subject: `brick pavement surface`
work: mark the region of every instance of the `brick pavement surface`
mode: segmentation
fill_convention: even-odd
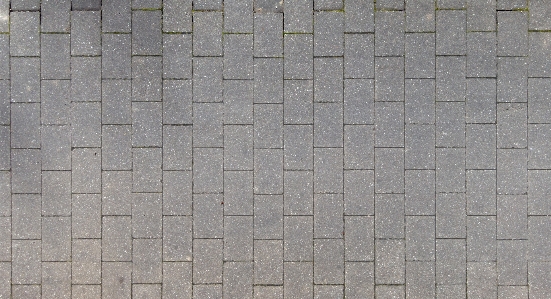
[[[0,298],[197,298],[418,298],[549,299],[551,290],[551,0],[55,0],[0,0]]]

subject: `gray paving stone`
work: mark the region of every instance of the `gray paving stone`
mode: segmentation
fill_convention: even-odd
[[[192,170],[192,126],[163,126],[163,170]]]
[[[73,11],[71,14],[71,55],[78,56],[94,56],[101,55],[101,16],[100,12],[94,11]]]
[[[346,216],[344,219],[345,233],[344,237],[345,241],[345,261],[373,261],[374,259],[374,217],[370,216]],[[349,262],[344,266],[348,269]]]
[[[314,13],[314,56],[343,56],[344,52],[344,29],[345,25],[344,20],[344,13],[337,11],[320,11]]]
[[[193,285],[193,294],[194,294],[193,298],[220,298],[223,296],[223,292],[222,285],[220,284],[195,284],[197,285]]]
[[[102,78],[117,79],[129,79],[132,77],[131,40],[131,35],[127,34],[102,34]]]
[[[283,103],[283,67],[284,69],[283,59],[279,58],[259,58],[254,60],[254,103]]]
[[[435,170],[405,170],[405,215],[435,215],[435,203],[436,199],[435,192]]]
[[[466,169],[496,169],[496,126],[492,124],[475,124],[475,125],[466,125]]]
[[[436,55],[467,55],[466,14],[465,10],[438,10],[436,13]],[[443,1],[451,1],[449,0],[440,0]],[[458,0],[460,1],[465,2],[465,0]]]
[[[135,195],[134,193],[132,205],[132,238],[162,238],[162,198],[160,193],[140,193]]]
[[[163,80],[163,124],[181,125],[186,124],[193,124],[192,111],[192,80]]]
[[[223,103],[193,103],[193,110],[194,122],[193,129],[193,147],[222,147],[224,139],[223,120]]]
[[[101,238],[102,223],[101,218],[101,196],[98,194],[76,194],[72,196],[72,238]]]
[[[223,242],[219,239],[194,239],[193,244],[193,251],[194,255],[193,266],[193,284],[204,283],[222,283],[223,261]]]
[[[163,263],[163,273],[162,296],[167,298],[172,299],[178,298],[178,296],[184,296],[190,298],[192,293],[192,280],[191,276],[192,276],[191,262],[178,263],[176,262],[170,262],[168,263]]]
[[[224,174],[224,211],[225,215],[253,215],[253,171],[226,171]]]
[[[102,215],[131,215],[132,201],[132,172],[128,171],[102,171]]]
[[[254,79],[253,40],[253,35],[247,34],[224,34],[224,79]]]
[[[41,269],[40,256],[40,240],[13,240],[12,243],[11,284],[41,284],[41,271],[36,271]]]
[[[224,264],[223,291],[223,296],[229,298],[241,297],[246,298],[252,298],[253,290],[253,264],[249,262],[229,262]]]
[[[97,284],[101,283],[101,239],[74,239],[72,242],[72,269],[71,271],[73,284]]]
[[[283,194],[283,149],[255,149],[254,154],[254,194]]]
[[[131,103],[131,81],[127,80],[102,80],[102,110],[101,121],[103,125],[108,124],[120,125],[125,124],[132,124]]]
[[[375,239],[375,268],[378,269],[375,274],[375,284],[405,284],[405,241],[398,239]]]
[[[342,10],[343,8],[343,0],[319,0],[314,2],[314,9],[317,10]]]
[[[498,194],[526,194],[527,190],[527,152],[523,149],[499,149],[497,153],[497,165],[498,169],[497,174],[497,190]]]
[[[469,32],[467,35],[467,77],[496,77],[497,69],[495,55],[496,57],[496,36],[495,32]]]
[[[101,57],[71,57],[71,99],[73,102],[88,101],[100,101],[101,97]]]
[[[193,59],[193,102],[222,102],[223,96],[223,58],[215,57],[202,57]]]
[[[404,1],[400,0],[383,0],[376,3],[376,8],[380,10],[403,10],[404,8]]]
[[[40,103],[13,103],[11,106],[11,148],[39,148],[41,139],[40,128]]]
[[[132,59],[132,97],[133,101],[162,101],[162,57],[158,56],[134,56]]]
[[[101,0],[94,0],[90,1],[80,0],[72,0],[72,9],[73,11],[78,10],[100,10],[101,8]]]
[[[435,279],[435,268],[434,263],[430,262],[406,262],[406,296],[416,297],[417,296],[421,298],[425,297],[429,298],[431,297],[435,297],[436,290]]]
[[[497,54],[500,56],[525,56],[528,51],[528,34],[526,33],[528,29],[528,16],[526,12],[520,11],[499,11],[497,14],[497,21],[498,29],[497,33],[498,43]],[[496,22],[492,19],[492,23]]]
[[[404,151],[405,155],[405,169],[435,169],[435,154],[434,150],[435,146],[435,129],[434,125],[421,125],[414,124],[405,126],[405,147]]]
[[[253,82],[241,80],[240,81],[234,80],[224,80],[224,124],[253,124],[253,90],[254,86]]]
[[[131,126],[109,125],[104,125],[102,128],[102,147],[103,151],[102,164],[102,170],[132,170],[131,133]]]
[[[344,56],[344,78],[374,78],[374,34],[345,34],[344,37],[345,41]]]
[[[463,239],[436,239],[436,285],[464,285],[466,281],[466,241]]]
[[[283,15],[279,13],[258,13],[254,15],[254,57],[281,57],[283,54]]]
[[[456,102],[440,103],[436,102],[436,147],[465,147],[465,104],[462,102]]]
[[[1,126],[0,129],[0,169],[5,170],[10,170],[11,168],[11,164],[10,157],[11,159],[10,146],[10,127],[8,126]]]
[[[316,103],[314,106],[314,147],[343,147],[343,133],[342,129],[343,119],[343,106],[339,103]]]
[[[132,146],[136,147],[143,146],[162,146],[162,108],[161,103],[143,103],[137,102],[132,104]]]
[[[162,241],[159,239],[134,239],[132,246],[133,251],[132,254],[133,267],[132,272],[132,283],[158,283],[162,282]],[[157,297],[153,294],[144,297],[148,298]],[[160,295],[160,289],[158,294]]]
[[[101,298],[101,285],[73,285],[72,288],[72,296],[75,298],[79,299],[92,298],[96,299]]]
[[[107,298],[121,297],[125,298],[129,298],[131,295],[131,287],[132,289],[131,280],[132,264],[129,262],[102,262],[102,297]]]
[[[365,79],[346,79],[344,82],[344,124],[374,124],[374,103],[373,105],[374,97],[374,89],[373,80]]]
[[[314,102],[334,102],[341,103],[343,100],[343,62],[342,58],[314,58]]]
[[[313,215],[313,171],[285,171],[284,176],[284,215]]]
[[[209,1],[205,0],[195,0],[193,4],[193,9],[196,10],[221,10],[222,8],[222,0]]]
[[[526,250],[527,240],[500,240],[497,244],[497,254],[498,258],[497,267],[497,282],[501,285],[525,285],[527,282],[527,273]]]
[[[413,1],[405,1],[406,19],[406,31],[411,32],[435,32],[435,14],[436,2],[429,0],[417,1]]]
[[[41,239],[41,221],[40,217],[41,211],[41,204],[40,195],[36,194],[14,194],[12,197],[12,239]]]
[[[163,171],[163,215],[192,215],[192,175],[191,171]]]
[[[403,148],[375,148],[375,193],[404,193],[404,152]]]
[[[224,261],[253,261],[253,216],[224,216]]]
[[[374,134],[374,126],[370,125],[344,125],[344,165],[345,169],[374,169],[374,146],[373,142]]]
[[[283,195],[256,195],[254,199],[254,239],[283,239]]]
[[[27,11],[23,12],[14,12],[10,13],[10,56],[40,56],[40,38],[39,34],[40,28],[40,12],[32,12]],[[14,4],[12,2],[12,9],[15,9]],[[79,26],[76,23],[75,26]]]
[[[314,284],[344,284],[344,243],[342,239],[316,239],[314,242]]]
[[[436,61],[436,101],[465,101],[466,91],[466,81],[465,77],[466,71],[466,58],[459,56],[437,56]]]
[[[161,32],[162,28],[162,16],[160,10],[148,11],[137,10],[132,12],[132,55],[160,55],[162,52],[162,36]]]
[[[548,195],[551,191],[549,188],[549,176],[548,178],[549,170],[529,170],[528,173],[528,215],[548,215],[551,208],[548,204],[546,199]]]
[[[537,262],[547,262],[551,259],[551,255],[546,248],[549,248],[551,241],[549,238],[545,237],[549,228],[549,216],[529,216],[528,219],[528,239],[529,241],[527,251],[527,257],[528,261]]]
[[[462,148],[444,148],[438,149],[437,147],[436,152],[436,192],[464,192],[465,190],[465,150]]]
[[[355,298],[374,297],[374,266],[372,262],[345,262],[345,279],[346,283],[345,290],[345,295],[349,298]]]
[[[314,148],[314,193],[343,193],[343,150],[340,148]]]
[[[223,149],[217,148],[195,148],[193,152],[193,193],[218,193],[223,191]]]
[[[375,101],[404,101],[404,57],[375,57]]]
[[[437,5],[438,8],[447,9],[465,9],[466,7],[466,0],[438,0]]]
[[[549,102],[549,92],[551,89],[551,80],[546,78],[530,78],[528,81],[528,123],[548,123],[551,116],[551,105]]]
[[[9,35],[7,34],[0,34],[0,56],[1,60],[0,65],[1,69],[0,70],[0,79],[10,79],[10,67],[9,63],[10,59],[10,47],[9,49],[10,44]]]
[[[42,215],[47,216],[71,216],[71,172],[67,171],[43,171],[41,175],[42,177]]]
[[[549,142],[548,137],[551,133],[551,125],[545,124],[537,124],[533,125],[528,125],[528,168],[533,169],[544,169],[549,168],[549,165],[551,165],[551,152],[549,152]]]
[[[102,261],[106,262],[109,261],[115,261],[119,262],[132,260],[132,219],[128,216],[103,216],[101,225],[102,233]],[[103,272],[106,272],[104,267]]]
[[[40,298],[41,296],[41,286],[39,285],[14,285],[12,289],[13,297],[16,298]]]
[[[162,7],[162,1],[160,0],[132,0],[132,9],[161,9]]]
[[[404,147],[404,104],[400,102],[375,102],[375,147]]]
[[[11,160],[12,164],[11,173],[11,189],[12,193],[41,193],[41,161],[40,150],[36,149],[11,149]]]
[[[343,194],[314,194],[314,238],[342,238],[344,227],[342,213],[343,215]]]
[[[483,1],[467,0],[467,31],[495,31],[496,27],[496,1]]]
[[[344,4],[347,9],[345,11],[345,32],[374,32],[374,6],[369,2],[362,1],[358,0],[345,0]]]
[[[314,298],[317,299],[323,299],[336,298],[343,297],[343,285],[314,285]]]
[[[163,1],[163,32],[192,32],[192,0],[169,0],[167,1]]]
[[[313,217],[309,216],[286,216],[284,219],[284,261],[303,262],[309,262],[313,261]]]
[[[313,124],[313,82],[310,80],[284,80],[284,124]]]
[[[68,263],[44,263],[42,270],[42,298],[69,298],[71,293],[71,265]]]
[[[272,298],[279,299],[283,298],[283,287],[281,286],[254,286],[254,298],[265,299]]]
[[[41,32],[70,32],[70,20],[71,0],[62,0],[56,1],[50,0],[41,1]]]
[[[393,238],[404,238],[405,235],[404,230],[405,226],[404,211],[404,194],[377,194],[375,197],[375,237],[388,239]]]
[[[405,78],[435,78],[435,34],[433,33],[409,33],[405,35]]]
[[[404,56],[404,45],[405,15],[403,11],[377,11],[375,14],[375,56]]]
[[[289,262],[284,264],[284,285],[286,286],[284,289],[284,296],[288,298],[301,298],[306,297],[311,298],[313,295],[313,264],[310,262]]]
[[[133,192],[162,192],[162,148],[133,148],[132,153],[133,157],[132,188]]]
[[[193,234],[194,238],[223,238],[223,196],[220,194],[193,194]]]
[[[496,106],[495,102],[496,96],[496,79],[467,79],[466,106],[466,123],[496,123]]]
[[[41,136],[42,140],[41,144],[42,164],[42,170],[71,170],[71,141],[70,126],[41,126]]]
[[[71,253],[71,217],[42,217],[42,235],[41,233],[42,240],[41,249],[42,261],[70,261]]]
[[[344,215],[374,215],[374,172],[370,170],[346,170],[344,173]]]
[[[496,217],[492,216],[467,216],[467,261],[469,262],[473,261],[478,262],[491,262],[496,261]]]
[[[496,171],[492,170],[468,170],[466,173],[466,187],[467,209],[467,215],[496,215]]]
[[[224,3],[224,32],[239,33],[253,33],[253,0],[242,1],[236,0],[225,0]]]
[[[163,261],[183,261],[190,262],[192,259],[192,221],[191,217],[179,216],[165,216],[163,219]]]
[[[528,66],[526,57],[499,57],[497,61],[498,65],[497,92],[497,102],[527,102],[527,86],[528,82],[527,77],[527,68]]]
[[[305,33],[313,33],[313,16],[312,12],[313,8],[313,1],[287,1],[284,5],[284,32]]]
[[[3,296],[11,296],[11,290],[12,292],[11,283],[11,263],[7,262],[3,262],[1,263],[0,264],[0,274],[2,278],[3,279],[9,283],[4,283],[1,288],[0,291],[1,292]]]
[[[309,125],[284,125],[284,170],[313,170],[313,126]]]
[[[551,29],[551,25],[550,20],[546,17],[551,10],[550,4],[545,1],[541,0],[537,0],[529,2],[530,14],[529,18],[530,20],[530,25],[529,29],[534,30],[547,30]]]
[[[283,148],[283,105],[279,104],[256,104],[254,107],[254,117],[255,121],[254,132],[254,148]]]
[[[463,284],[451,285],[437,285],[436,292],[437,290],[437,298],[463,298],[467,296],[466,293],[466,283],[464,282]]]
[[[497,285],[496,262],[468,262],[467,265],[467,295],[471,298],[497,298]]]
[[[406,124],[435,124],[435,80],[414,79],[409,80],[405,80],[405,120]]]
[[[436,202],[436,238],[466,238],[466,204],[465,195],[461,193],[444,193],[436,195],[438,199]]]
[[[131,31],[131,0],[118,1],[114,0],[103,0],[101,4],[102,6],[102,32],[123,32],[127,33]],[[167,14],[169,11],[167,8]]]
[[[498,285],[498,298],[518,298],[523,299],[528,298],[528,287],[526,286],[504,286]]]
[[[12,219],[9,217],[1,217],[0,220],[0,227],[2,228],[2,232],[0,234],[0,244],[2,245],[2,249],[0,252],[0,260],[4,262],[7,261],[7,262],[11,262],[11,255],[12,257],[11,250],[11,229]]]
[[[42,79],[70,79],[71,72],[70,69],[70,34],[41,34],[41,65],[40,70]]]
[[[71,109],[71,138],[73,147],[101,147],[101,105],[97,102],[73,102]]]
[[[10,95],[10,88],[9,81],[5,80],[1,80],[0,83],[0,91],[2,94],[2,96],[0,96],[0,125],[4,125],[9,126],[11,122]]]
[[[10,59],[11,67],[10,74],[11,72],[11,102],[40,102],[40,65],[39,58],[29,57],[13,57]]]
[[[543,298],[547,297],[551,293],[546,283],[547,280],[542,278],[547,276],[551,271],[551,263],[547,262],[529,262],[528,267],[528,278],[530,283],[530,287],[529,296],[539,298]]]
[[[223,27],[223,16],[221,12],[193,12],[193,56],[223,56],[223,51],[222,35]]]
[[[527,195],[498,195],[497,200],[497,239],[521,239],[525,237],[527,232]],[[498,257],[502,256],[499,253]]]
[[[284,79],[313,79],[314,66],[313,49],[313,38],[312,34],[284,34],[284,41],[285,56],[284,63]]]

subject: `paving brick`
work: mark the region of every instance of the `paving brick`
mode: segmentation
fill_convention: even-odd
[[[527,240],[500,240],[497,244],[497,254],[498,258],[497,263],[497,282],[501,285],[527,285],[527,273],[526,250]]]
[[[101,16],[100,12],[94,11],[73,11],[71,14],[71,55],[78,56],[94,56],[101,55]]]
[[[314,284],[344,284],[344,243],[342,239],[316,239],[314,242]]]
[[[131,31],[131,0],[118,1],[116,0],[103,0],[101,4],[102,6],[102,32],[123,32],[127,33]],[[166,13],[171,12],[168,8]],[[167,2],[167,8],[169,7]]]
[[[222,0],[209,1],[205,0],[198,0],[194,1],[193,6],[194,10],[221,10],[222,8]]]
[[[102,127],[102,143],[103,147],[102,170],[131,170],[132,166],[131,139],[131,126],[118,126],[106,125]]]
[[[11,72],[11,102],[40,102],[40,65],[39,58],[29,57],[13,57],[10,59],[11,67],[10,74]]]
[[[283,194],[283,149],[255,149],[254,154],[254,194]]]
[[[73,11],[77,10],[78,11],[82,10],[87,11],[92,10],[92,11],[101,9],[101,1],[99,0],[86,1],[84,0],[72,0],[72,9]]]
[[[344,229],[343,216],[343,194],[314,194],[314,238],[342,238]]]
[[[374,34],[345,34],[344,63],[344,78],[374,78]]]
[[[41,271],[35,271],[41,269],[40,256],[40,240],[12,240],[12,257],[11,270],[12,274],[11,279],[12,284],[41,284]]]
[[[10,44],[9,35],[5,34],[1,34],[0,37],[0,56],[1,60],[0,64],[1,68],[0,73],[0,78],[3,79],[10,79],[10,64],[9,66],[10,58],[9,48]]]
[[[129,262],[102,262],[102,297],[107,298],[129,298],[131,293],[131,282],[132,264]]]
[[[549,170],[529,170],[528,173],[528,215],[546,215],[550,214],[551,206],[550,208],[547,202],[547,198],[551,191],[549,187],[549,176],[548,178]]]
[[[134,239],[132,249],[133,249],[132,254],[133,267],[132,272],[132,283],[158,283],[162,282],[162,241],[159,239]],[[143,298],[151,298],[160,297],[153,294],[141,296]],[[159,285],[158,295],[160,295],[160,287]]]
[[[69,124],[68,120],[69,110],[71,106],[69,102],[70,86],[70,81],[66,80],[44,80],[41,84],[41,121],[42,125],[51,125],[53,124],[60,125]],[[9,110],[7,110],[5,114],[9,115]]]
[[[283,68],[284,66],[282,58],[267,58],[269,59],[260,58],[258,59],[254,59],[254,103],[283,103]]]
[[[496,169],[496,126],[492,124],[479,124],[475,125],[466,125],[466,169]]]
[[[343,117],[343,108],[341,104],[337,103],[316,103],[314,106],[314,147],[343,147],[343,133],[342,129]]]
[[[434,263],[430,262],[406,262],[406,297],[419,298],[435,298],[436,289],[435,280],[435,267]]]
[[[254,15],[254,57],[281,57],[283,54],[283,15],[279,13],[259,13]]]
[[[253,33],[253,0],[242,1],[236,0],[225,0],[224,3],[224,32],[239,33]]]
[[[44,263],[42,269],[42,298],[70,298],[71,290],[71,267],[70,263]]]
[[[79,299],[92,298],[97,299],[101,298],[101,285],[73,285],[72,288],[72,296],[75,298]]]
[[[435,124],[435,80],[415,79],[405,80],[405,120],[406,124]]]
[[[374,134],[374,127],[371,125],[344,125],[344,165],[345,169],[374,169],[374,146],[373,142]]]
[[[496,1],[493,0],[485,1],[467,0],[467,31],[495,31],[496,27]]]
[[[222,32],[223,28],[223,16],[221,12],[193,12],[193,56],[222,56],[223,54]]]
[[[401,57],[375,57],[375,101],[404,101],[404,59]]]
[[[527,102],[527,86],[528,82],[527,77],[527,67],[528,65],[525,57],[498,57],[497,100],[497,102]]]
[[[165,216],[163,219],[163,261],[186,261],[188,262],[192,260],[192,221],[191,217],[177,216]]]
[[[375,193],[404,193],[404,150],[401,148],[375,148]]]
[[[40,195],[36,194],[14,194],[12,197],[12,239],[41,239],[41,204]]]
[[[193,126],[193,147],[222,147],[224,139],[223,120],[224,122],[223,109],[223,103],[193,103],[193,115],[194,119]]]
[[[336,298],[343,297],[343,285],[314,285],[314,298],[317,299],[323,299]]]
[[[466,7],[466,1],[464,0],[438,0],[437,5],[438,8],[449,9],[465,9]]]
[[[313,124],[313,85],[311,80],[285,80],[284,89],[284,124]]]
[[[374,215],[374,172],[369,170],[349,170],[344,172],[344,213],[347,215]]]
[[[319,0],[314,2],[314,9],[317,10],[342,10],[343,8],[343,1],[341,0]]]
[[[193,232],[194,238],[223,238],[223,196],[220,194],[194,194],[193,197]]]
[[[349,298],[355,298],[374,297],[374,266],[372,262],[345,262],[345,280],[346,284],[345,289],[345,295]]]
[[[71,57],[71,99],[73,102],[88,101],[100,101],[101,97],[101,57]]]
[[[0,126],[0,169],[5,170],[9,170],[11,169],[11,165],[10,156],[11,155],[10,148],[10,127],[8,126]]]
[[[374,32],[374,7],[372,3],[358,0],[345,0],[344,3],[346,8],[345,13],[345,32]]]
[[[309,216],[286,216],[284,219],[284,261],[291,261],[298,262],[313,261],[313,217]]]
[[[375,197],[375,238],[404,238],[405,217],[404,216],[404,194],[377,194]]]
[[[2,249],[0,252],[0,260],[4,262],[11,262],[12,255],[11,252],[11,247],[12,237],[11,233],[12,227],[12,219],[9,217],[0,217],[0,227],[2,228],[2,232],[0,234],[0,242]]]
[[[467,215],[496,215],[496,171],[492,170],[468,170],[466,173],[466,187],[467,209]]]
[[[71,271],[73,284],[97,284],[101,283],[101,239],[76,239],[72,241],[72,269]],[[84,298],[93,298],[91,296]]]
[[[285,52],[284,69],[284,79],[313,79],[314,66],[313,51],[313,36],[310,34],[285,34],[284,37]]]
[[[41,296],[41,286],[39,285],[14,285],[12,289],[12,292],[13,298],[40,298]]]
[[[344,13],[336,11],[321,11],[317,12],[314,12],[314,56],[343,56],[344,52]]]
[[[438,10],[436,13],[436,55],[467,55],[466,14],[465,10]]]
[[[40,128],[40,103],[13,103],[11,106],[11,148],[39,148],[41,139]]]
[[[497,190],[498,194],[526,194],[528,186],[527,183],[527,152],[523,149],[500,149],[497,153]]]
[[[253,40],[253,35],[247,34],[226,34],[224,37],[224,79],[254,79]]]
[[[162,238],[162,196],[158,193],[137,193],[139,194],[134,194],[132,202],[132,238]]]
[[[191,171],[163,171],[163,215],[192,215],[192,175]]]
[[[71,212],[71,172],[67,171],[43,171],[41,175],[42,177],[42,215],[47,216],[70,216]]]
[[[497,285],[496,262],[468,262],[467,265],[467,296],[470,298],[497,298]]]
[[[544,298],[548,297],[551,293],[547,284],[547,279],[544,277],[548,277],[551,272],[551,263],[547,262],[529,262],[528,267],[528,279],[530,284],[529,289],[529,296],[533,298]]]
[[[253,83],[250,81],[224,80],[224,124],[253,124]]]
[[[200,58],[194,58],[193,63],[193,102],[222,102],[223,96],[223,59],[218,57],[202,57]]]
[[[549,123],[549,119],[551,116],[551,105],[549,102],[549,91],[551,91],[551,80],[546,78],[532,78],[528,80],[528,123]]]
[[[466,123],[496,123],[496,106],[495,102],[496,96],[496,79],[467,79],[466,106]]]
[[[527,105],[520,103],[499,103],[497,106],[497,148],[526,148],[527,144],[527,126],[526,122],[527,116]]]
[[[284,264],[284,286],[285,284],[284,293],[285,297],[290,298],[300,298],[307,297],[311,298],[313,295],[313,264],[310,262],[289,262]]]
[[[495,32],[469,32],[467,35],[467,77],[496,77],[497,69],[495,55],[496,57],[496,36]]]
[[[302,33],[311,33],[313,30],[313,1],[306,0],[292,1],[292,0],[285,3],[284,8],[284,28],[285,32]]]
[[[497,200],[497,239],[521,239],[525,237],[527,232],[527,195],[498,195]],[[498,257],[502,255],[498,255]]]
[[[224,261],[253,261],[253,216],[224,216]]]
[[[101,120],[102,124],[132,124],[131,105],[131,81],[127,80],[102,80],[102,113]]]
[[[73,102],[71,109],[71,137],[73,147],[101,147],[101,105],[97,102]]]
[[[314,148],[314,193],[343,193],[343,151],[339,148]]]
[[[498,285],[498,298],[515,298],[524,299],[528,298],[528,287],[526,286],[506,286]]]
[[[40,70],[42,79],[70,79],[70,35],[66,34],[41,34],[41,65]]]
[[[104,171],[102,174],[102,215],[131,215],[132,201],[132,172],[128,171]]]
[[[343,60],[340,58],[316,58],[314,61],[314,102],[337,102],[339,103],[343,101]]]
[[[12,193],[41,193],[41,161],[40,150],[36,149],[11,149],[11,160],[12,164],[11,175]]]
[[[167,1],[163,1],[163,32],[192,32],[192,0],[169,0]]]
[[[0,193],[0,202],[2,203],[0,211],[0,215],[3,216],[10,216],[11,214],[11,176],[9,171],[4,171],[0,172],[0,186],[2,186]]]
[[[465,104],[462,102],[456,102],[440,103],[436,102],[436,147],[465,147]]]
[[[435,156],[434,152],[435,140],[434,142],[435,134],[435,129],[433,125],[419,125],[414,124],[405,126],[405,169],[435,169]]]
[[[254,201],[254,239],[283,239],[283,195],[256,195]]]
[[[435,170],[405,170],[405,215],[435,215],[435,203],[436,199],[435,192]]]
[[[273,298],[283,298],[283,287],[281,286],[254,286],[254,298],[264,299]]]
[[[375,102],[375,147],[404,147],[404,107],[403,103],[397,102]]]
[[[102,34],[102,78],[130,79],[132,74],[131,43],[131,35],[127,34]]]
[[[405,78],[435,78],[435,34],[433,33],[409,33],[405,35]]]
[[[457,56],[437,56],[436,61],[436,101],[465,101],[466,85],[466,61],[465,57]]]
[[[228,262],[224,264],[223,291],[223,296],[230,298],[240,297],[245,298],[252,298],[253,290],[253,264],[249,262]]]
[[[286,125],[284,128],[284,168],[287,170],[313,170],[313,126],[309,125]]]
[[[24,12],[14,12],[10,13],[10,56],[40,56],[40,38],[39,34],[40,28],[40,12],[31,12],[28,11]],[[15,9],[13,6],[16,3],[12,3],[12,8]],[[75,26],[79,26],[76,23]]]
[[[132,188],[133,192],[162,192],[162,150],[159,148],[133,148],[133,181]]]
[[[345,224],[344,236],[345,242],[345,261],[374,261],[374,217],[370,216],[347,216],[344,218]],[[347,268],[349,263],[345,263]]]
[[[132,117],[133,123],[132,130],[133,128],[132,137],[132,146],[136,147],[141,146],[162,146],[162,107],[160,103],[134,103],[132,106]]]
[[[463,239],[436,239],[436,285],[464,285],[466,281],[466,241]]]
[[[195,148],[193,154],[193,193],[218,193],[223,191],[223,149],[215,148]]]
[[[465,159],[466,157],[464,148],[444,148],[440,149],[436,149],[436,192],[465,192]]]
[[[163,131],[163,170],[192,170],[192,130],[191,126],[164,126]]]
[[[313,171],[285,171],[284,186],[285,186],[284,193],[284,215],[313,215]]]
[[[405,284],[405,241],[398,239],[375,239],[375,267],[377,270],[375,274],[375,284]]]
[[[466,297],[466,284],[464,281],[463,284],[451,285],[437,285],[437,298],[462,298]]]
[[[496,217],[492,216],[467,216],[467,261],[485,262],[496,261]]]
[[[148,11],[137,10],[132,12],[132,55],[160,55],[162,52],[162,36],[161,32],[162,28],[162,18],[160,10]]]
[[[42,146],[41,150],[42,158],[42,170],[71,170],[71,155],[70,126],[42,126],[41,129]]]
[[[551,134],[551,125],[545,124],[528,125],[528,168],[533,169],[543,169],[550,168],[551,162],[551,152],[549,152],[549,137]]]
[[[405,13],[402,11],[377,11],[375,14],[375,56],[404,56],[404,41],[405,19]]]
[[[163,80],[163,124],[172,124],[176,125],[180,124],[190,124],[193,122],[192,117],[192,80]]]
[[[158,56],[134,56],[132,59],[132,101],[162,101],[162,57]]]
[[[46,0],[41,2],[41,32],[70,32],[70,20],[71,0],[64,0],[56,1],[50,0]]]
[[[406,18],[406,31],[411,32],[435,32],[435,5],[434,1],[429,0],[417,1],[413,1],[405,1],[405,10],[407,11]]]
[[[522,11],[499,11],[497,14],[497,21],[498,29],[497,34],[498,42],[497,54],[500,56],[525,56],[528,51],[528,34],[526,33],[528,29],[528,24],[527,13]],[[492,23],[496,21],[493,19]]]
[[[541,0],[536,0],[529,3],[530,9],[530,15],[529,17],[530,21],[530,25],[529,29],[534,30],[547,30],[551,29],[551,25],[550,20],[546,17],[551,10],[550,4],[545,1]]]
[[[546,236],[549,229],[550,221],[549,216],[529,216],[528,219],[528,238],[529,242],[527,248],[527,257],[528,261],[537,262],[547,262],[551,259],[551,255],[546,248],[549,248],[551,241]]]
[[[224,211],[225,215],[253,215],[253,171],[226,171],[224,174]]]
[[[254,148],[283,148],[283,105],[279,104],[258,104],[254,106]]]
[[[194,239],[193,244],[193,251],[194,255],[193,264],[193,284],[202,283],[222,283],[223,261],[223,250],[222,248],[223,244],[222,240],[216,239]]]
[[[374,98],[374,91],[373,80],[363,79],[348,79],[344,81],[344,124],[374,124],[374,106],[373,102]]]
[[[192,298],[220,298],[224,295],[223,294],[222,284],[195,284],[197,285],[193,285],[193,291],[194,297]]]
[[[103,216],[101,225],[102,233],[102,261],[132,261],[132,219],[128,216]],[[103,269],[103,270],[105,274],[105,269]]]
[[[98,194],[75,194],[72,198],[72,238],[101,238],[102,223],[101,222],[101,196]]]
[[[162,1],[160,0],[132,0],[132,9],[161,9],[162,7]]]
[[[163,275],[162,296],[170,299],[174,299],[182,296],[190,298],[192,293],[192,275],[191,262],[180,263],[172,262],[167,263],[163,263]]]

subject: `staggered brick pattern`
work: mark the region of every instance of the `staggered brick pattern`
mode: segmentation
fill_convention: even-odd
[[[549,299],[551,290],[551,0],[284,0],[102,0],[0,0],[0,294],[0,298],[197,298],[416,298]]]

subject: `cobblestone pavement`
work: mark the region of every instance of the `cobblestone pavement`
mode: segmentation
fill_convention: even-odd
[[[239,298],[416,298],[551,299],[551,0],[537,0],[284,0],[142,0],[0,0],[0,294],[0,298]]]

